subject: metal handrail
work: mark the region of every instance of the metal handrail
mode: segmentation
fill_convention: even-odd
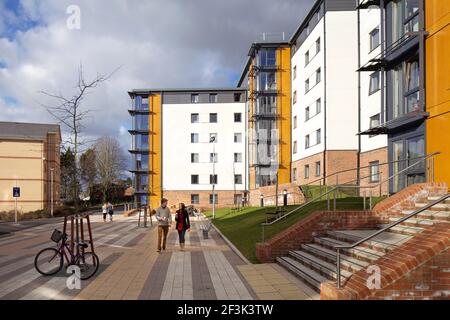
[[[420,208],[392,223],[379,230],[368,236],[350,245],[338,245],[334,247],[337,251],[337,263],[336,261],[337,269],[337,287],[340,288],[341,286],[341,281],[340,276],[341,278],[340,265],[340,250],[345,249],[351,249],[359,245],[392,228],[418,214],[436,205],[450,197],[450,194],[446,194],[438,199]]]

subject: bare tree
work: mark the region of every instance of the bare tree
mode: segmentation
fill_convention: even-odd
[[[112,137],[105,136],[97,140],[98,141],[94,144],[95,156],[95,161],[97,172],[97,182],[101,185],[103,196],[103,200],[104,202],[108,200],[108,191],[114,182],[120,179],[126,167],[126,162],[125,157],[118,141]]]
[[[64,126],[68,129],[69,133],[68,140],[64,141],[65,144],[71,146],[75,157],[75,167],[73,171],[74,176],[73,181],[78,182],[79,170],[79,159],[80,147],[86,144],[88,142],[80,139],[80,135],[85,126],[83,122],[92,110],[86,109],[83,108],[83,102],[86,97],[92,90],[96,88],[102,83],[110,79],[116,70],[107,75],[96,74],[98,75],[91,80],[86,80],[83,73],[83,67],[81,63],[78,70],[78,80],[74,92],[71,97],[60,93],[56,94],[43,91],[39,92],[53,99],[56,101],[56,105],[43,105],[50,114]],[[74,183],[75,206],[78,208],[78,183]]]

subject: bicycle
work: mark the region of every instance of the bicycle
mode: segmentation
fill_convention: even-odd
[[[84,252],[88,245],[85,241],[76,242],[78,249],[76,253],[73,252],[67,242],[67,235],[56,229],[52,232],[51,240],[57,243],[57,248],[52,247],[43,249],[36,255],[34,262],[34,266],[39,273],[46,276],[50,276],[59,272],[63,267],[65,258],[67,262],[67,267],[71,265],[77,265],[80,269],[80,280],[86,280],[92,277],[97,271],[99,267],[99,258],[94,252]]]

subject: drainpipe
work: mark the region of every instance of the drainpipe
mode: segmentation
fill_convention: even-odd
[[[358,69],[361,68],[361,41],[360,18],[360,8],[357,11],[357,29],[358,27],[357,33],[358,57]],[[361,132],[361,71],[358,71],[358,133]],[[357,164],[357,185],[360,186],[360,180],[361,174],[360,175],[361,158],[360,160],[361,154],[361,135],[359,134],[357,135],[358,139]],[[358,189],[358,196],[360,192],[360,189]]]

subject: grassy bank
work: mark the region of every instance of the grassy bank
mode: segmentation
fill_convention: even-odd
[[[256,256],[255,250],[257,242],[261,242],[262,236],[262,232],[261,224],[273,216],[265,213],[274,211],[274,207],[250,207],[238,212],[233,212],[229,209],[220,209],[216,210],[216,217],[213,222],[216,227],[253,263],[258,263]],[[315,211],[327,209],[327,201],[318,201],[310,204],[299,210],[278,223],[265,227],[265,240],[269,239],[286,228]],[[348,198],[337,199],[337,210],[363,210],[363,198],[346,197]],[[299,206],[288,206],[286,211],[288,211]],[[211,218],[212,212],[206,212],[206,216]],[[380,199],[375,199],[372,204],[376,203]]]

